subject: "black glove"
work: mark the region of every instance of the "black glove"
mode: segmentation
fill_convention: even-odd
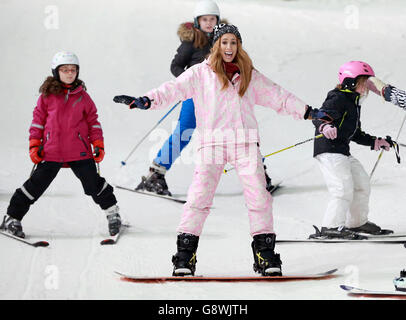
[[[335,112],[333,111],[329,111],[329,114],[316,108],[312,108],[311,106],[307,105],[307,109],[304,115],[304,119],[307,120],[315,120],[317,119],[326,122],[332,122],[334,119]]]
[[[114,96],[113,101],[117,103],[122,103],[128,105],[131,109],[135,108],[144,109],[149,109],[151,105],[151,100],[147,97],[146,96],[137,98],[129,96],[123,95],[119,95],[121,96]]]

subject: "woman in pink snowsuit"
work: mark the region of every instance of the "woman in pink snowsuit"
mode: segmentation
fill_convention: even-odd
[[[116,96],[113,101],[144,109],[156,109],[163,108],[175,101],[193,98],[195,105],[196,125],[199,147],[197,153],[197,163],[178,231],[177,246],[178,251],[173,257],[174,270],[173,275],[180,276],[194,274],[198,241],[205,221],[209,213],[216,188],[226,163],[233,164],[244,187],[244,195],[249,214],[250,232],[253,237],[254,270],[264,275],[281,275],[281,263],[279,255],[274,252],[275,242],[272,209],[272,196],[267,192],[262,157],[259,151],[258,125],[254,113],[254,105],[260,105],[274,109],[279,114],[287,114],[296,119],[310,119],[317,112],[302,101],[270,80],[253,68],[251,60],[242,47],[241,35],[235,25],[221,24],[216,26],[212,49],[208,59],[191,67],[174,80],[166,82],[159,87],[146,93],[144,97]]]

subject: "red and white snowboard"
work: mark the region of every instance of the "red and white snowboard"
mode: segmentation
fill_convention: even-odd
[[[147,283],[153,283],[176,282],[182,281],[187,282],[255,282],[278,281],[310,280],[314,280],[327,279],[331,278],[335,276],[334,274],[338,269],[333,269],[328,271],[320,273],[310,274],[297,274],[277,276],[206,276],[177,276],[173,276],[165,277],[167,276],[157,277],[142,277],[131,275],[121,273],[116,271],[115,273],[121,276],[121,280],[130,282]]]

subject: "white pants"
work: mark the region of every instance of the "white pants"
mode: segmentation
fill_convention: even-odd
[[[370,181],[369,176],[359,161],[352,156],[346,156],[341,154],[331,153],[322,153],[316,157],[325,180],[330,195],[330,199],[324,217],[322,224],[323,227],[332,228],[343,226],[350,228],[358,227],[364,224],[368,221],[370,186]]]

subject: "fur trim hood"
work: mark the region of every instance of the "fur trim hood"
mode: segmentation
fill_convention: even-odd
[[[186,41],[193,42],[194,40],[194,33],[193,31],[194,27],[194,23],[192,22],[185,22],[181,24],[180,25],[178,29],[177,34],[179,37],[181,41]],[[220,23],[224,23],[228,24],[229,23],[226,19],[222,19],[221,18]]]

